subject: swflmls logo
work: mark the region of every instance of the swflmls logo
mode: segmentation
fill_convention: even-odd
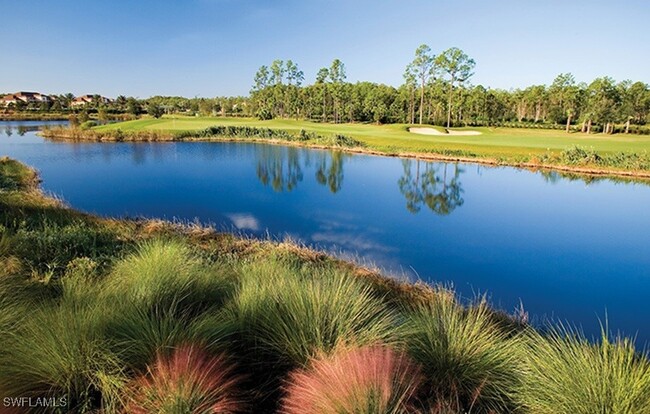
[[[67,397],[62,397],[58,398],[52,397],[7,397],[3,399],[3,403],[5,407],[16,407],[39,408],[59,408],[67,406]]]

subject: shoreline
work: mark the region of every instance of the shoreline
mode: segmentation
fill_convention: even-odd
[[[338,268],[350,271],[356,276],[373,283],[378,288],[392,291],[397,297],[409,297],[424,300],[438,294],[442,287],[436,282],[427,282],[409,279],[400,274],[392,274],[372,264],[363,264],[351,259],[341,258],[329,252],[288,239],[257,238],[230,231],[222,231],[206,223],[180,222],[158,218],[118,216],[104,216],[80,210],[43,190],[39,171],[19,160],[5,156],[0,156],[0,167],[4,164],[14,164],[19,172],[19,176],[10,178],[23,181],[21,185],[10,189],[0,188],[0,195],[15,192],[19,197],[34,196],[30,201],[37,206],[57,210],[87,225],[95,225],[108,228],[120,234],[124,241],[131,242],[144,238],[169,235],[187,238],[189,243],[200,249],[202,244],[219,243],[233,244],[226,250],[242,258],[263,254],[268,250],[278,253],[285,253],[293,255],[306,262],[315,263],[328,263]],[[512,316],[503,310],[496,307],[490,307],[498,315]],[[0,197],[0,205],[4,204]]]
[[[22,114],[17,116],[13,115],[5,114],[0,114],[0,121],[53,121],[68,121],[68,115],[60,114],[45,115],[37,114],[33,116],[26,115]]]
[[[39,131],[39,136],[56,141],[89,142],[239,142],[262,143],[273,145],[289,146],[325,150],[332,150],[356,154],[431,161],[452,162],[474,164],[496,167],[511,167],[535,172],[540,171],[557,172],[595,178],[607,178],[627,180],[634,182],[650,183],[650,171],[636,170],[622,170],[602,168],[590,166],[573,166],[569,165],[501,160],[490,158],[449,155],[439,153],[386,151],[371,148],[328,145],[311,142],[268,138],[215,136],[205,137],[180,137],[161,131],[124,132],[120,138],[90,130],[60,130],[47,129]],[[73,134],[64,134],[63,131],[69,131]]]

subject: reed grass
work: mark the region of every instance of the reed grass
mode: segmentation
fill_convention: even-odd
[[[235,285],[235,276],[226,264],[208,264],[195,254],[187,243],[176,239],[154,239],[141,242],[135,252],[116,264],[107,283],[107,289],[114,294],[133,301],[144,307],[151,308],[155,306],[164,309],[175,307],[186,313],[198,314],[211,307],[219,307],[232,295]]]

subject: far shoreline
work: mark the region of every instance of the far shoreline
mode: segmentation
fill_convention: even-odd
[[[397,151],[386,151],[373,148],[357,146],[327,145],[309,142],[268,138],[222,136],[210,136],[206,137],[190,136],[180,137],[170,132],[150,130],[121,132],[118,136],[92,130],[83,130],[76,128],[50,128],[41,131],[37,134],[54,141],[87,142],[227,142],[260,143],[283,146],[288,146],[324,150],[331,150],[354,154],[445,162],[474,164],[495,167],[512,167],[533,172],[544,171],[578,175],[587,178],[603,178],[616,179],[634,182],[650,183],[650,171],[608,169],[595,166],[579,166],[533,162],[520,162],[507,159],[499,159],[477,156],[448,155],[434,152]]]

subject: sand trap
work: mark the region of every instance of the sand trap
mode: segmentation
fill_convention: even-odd
[[[409,132],[417,134],[428,135],[449,136],[447,135],[464,136],[481,135],[481,132],[468,130],[460,131],[449,130],[445,129],[446,132],[442,132],[434,128],[426,127],[413,127],[409,128]]]

